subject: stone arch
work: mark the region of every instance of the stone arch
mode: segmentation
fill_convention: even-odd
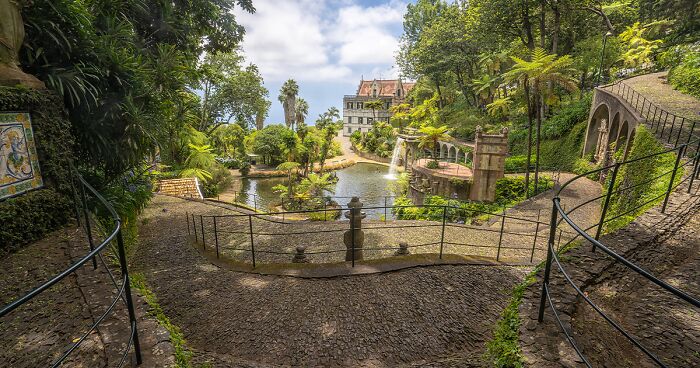
[[[448,155],[448,160],[454,162],[456,162],[457,156],[457,151],[454,145],[449,148]]]
[[[609,125],[607,141],[607,147],[609,148],[611,144],[616,143],[619,135],[620,129],[620,112],[617,112],[612,119],[612,123],[610,124]]]
[[[619,150],[621,148],[625,149],[625,153],[627,149],[626,145],[627,145],[628,140],[629,132],[629,125],[628,121],[625,120],[620,128],[620,129],[616,137],[615,144],[615,151]]]
[[[603,127],[604,129],[608,127],[608,123],[610,120],[610,110],[607,104],[603,103],[597,106],[594,112],[591,116],[588,126],[586,139],[586,143],[584,149],[584,155],[591,153],[596,154],[598,149],[598,146],[600,142],[601,134],[600,128]]]
[[[448,154],[448,149],[449,149],[447,144],[446,143],[442,143],[441,147],[440,158],[447,158]]]

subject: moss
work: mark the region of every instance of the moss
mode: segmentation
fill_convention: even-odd
[[[162,308],[159,304],[156,296],[147,286],[143,275],[139,273],[130,274],[131,286],[141,294],[149,306],[149,315],[155,317],[159,324],[169,332],[170,336],[170,340],[175,350],[175,354],[176,364],[178,368],[187,368],[192,367],[191,361],[193,354],[186,346],[186,341],[180,328],[172,323],[170,319],[165,314]]]
[[[527,288],[536,282],[535,274],[541,269],[542,264],[540,264],[518,285],[513,289],[510,302],[502,312],[499,320],[493,333],[493,337],[486,345],[486,351],[484,358],[488,361],[495,367],[511,368],[512,367],[524,367],[525,362],[519,343],[519,332],[521,321],[519,314],[519,309],[522,299]]]

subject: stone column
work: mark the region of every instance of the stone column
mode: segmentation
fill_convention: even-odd
[[[345,216],[350,220],[350,229],[344,233],[344,243],[347,247],[345,261],[353,261],[353,247],[355,251],[354,259],[357,261],[363,259],[363,254],[362,249],[364,241],[364,234],[361,229],[362,223],[362,219],[366,217],[365,213],[361,211],[363,204],[358,197],[353,197],[347,205],[350,210],[346,212]],[[354,230],[354,237],[353,234],[353,228]],[[353,245],[353,240],[354,242],[354,248]]]
[[[481,127],[477,126],[476,131],[474,152],[473,153],[473,181],[470,190],[469,199],[477,201],[484,201],[491,202],[495,200],[495,191],[496,181],[504,176],[505,158],[508,151],[508,128],[503,128],[499,134],[484,134]]]

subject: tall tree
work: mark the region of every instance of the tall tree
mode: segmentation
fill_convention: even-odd
[[[522,81],[528,97],[532,96],[532,101],[527,103],[532,106],[530,112],[535,114],[537,125],[536,134],[535,173],[535,191],[539,183],[539,173],[541,129],[544,107],[552,96],[550,87],[560,87],[570,92],[577,90],[576,80],[574,76],[576,72],[572,67],[573,61],[569,55],[559,57],[555,54],[549,54],[543,49],[538,47],[531,52],[528,60],[512,57],[515,64],[511,70],[506,73],[506,79]],[[530,88],[533,89],[530,95]],[[528,166],[530,160],[528,156]],[[529,133],[532,130],[530,126]],[[525,190],[529,191],[529,187]]]
[[[295,120],[296,106],[296,99],[299,91],[299,87],[296,81],[292,79],[289,79],[282,85],[278,99],[282,105],[284,110],[285,124],[288,128],[292,128],[293,130]]]
[[[309,109],[309,105],[306,100],[302,98],[298,98],[296,101],[295,110],[295,120],[298,128],[305,124],[305,120],[308,115]]]

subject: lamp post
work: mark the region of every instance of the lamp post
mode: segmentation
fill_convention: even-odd
[[[604,35],[602,48],[601,53],[601,57],[599,71],[597,78],[596,85],[596,87],[600,85],[600,81],[602,74],[603,70],[604,56],[607,40],[607,38],[613,35],[612,32],[609,31]]]

